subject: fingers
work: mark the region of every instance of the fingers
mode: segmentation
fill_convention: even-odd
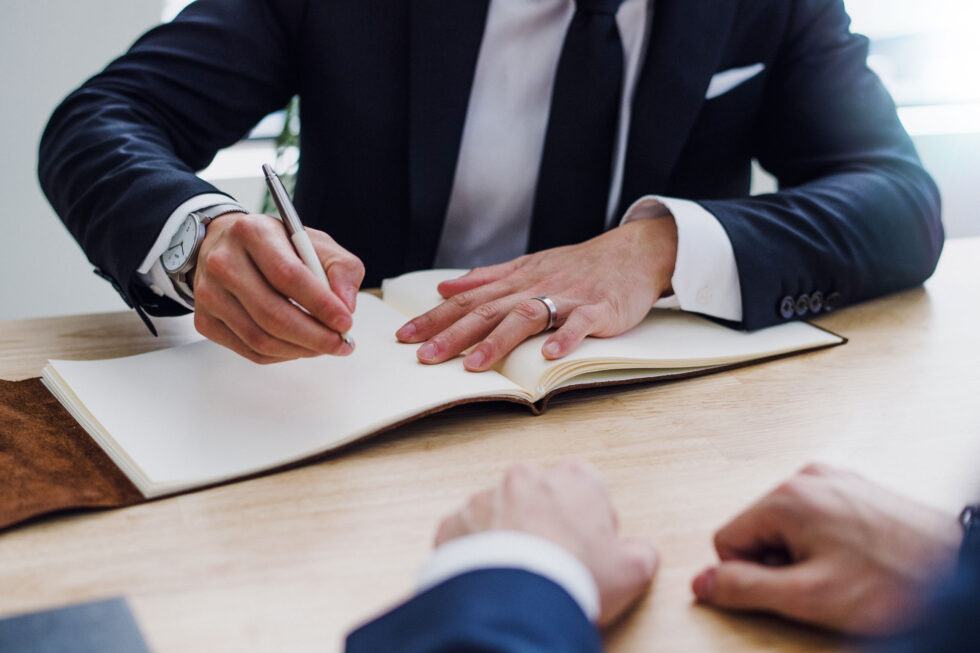
[[[211,316],[198,312],[195,316],[195,326],[198,332],[214,342],[226,347],[240,355],[256,363],[265,365],[290,360],[289,358],[274,357],[261,354],[248,345],[224,324]]]
[[[472,289],[501,279],[512,272],[519,264],[520,258],[515,260],[496,265],[476,268],[456,279],[444,281],[436,287],[442,297],[447,298]]]
[[[489,369],[526,339],[540,333],[548,324],[550,317],[549,311],[542,301],[533,298],[518,301],[493,330],[464,358],[464,367],[471,371],[484,371]],[[468,319],[472,315],[480,312],[479,309],[457,322],[458,332],[452,333],[445,332],[438,337],[440,350],[444,354],[448,354],[458,347],[465,350],[466,344],[486,326],[478,324],[471,328]],[[422,362],[441,362],[441,360],[426,361],[419,353]]]
[[[434,545],[437,548],[449,541],[466,535],[467,533],[459,512],[455,512],[443,519],[438,526],[435,538]]]
[[[583,305],[573,310],[560,328],[546,340],[542,347],[542,355],[549,360],[556,360],[566,356],[588,336],[594,334],[601,334],[606,327],[609,312],[599,305]]]
[[[320,231],[310,233],[320,258],[328,267],[328,280],[333,274],[333,284],[346,296],[341,298],[312,273],[297,255],[280,224],[267,215],[225,216],[209,225],[195,271],[195,323],[202,334],[252,360],[261,363],[327,354],[344,355],[352,351],[338,335],[352,326],[351,308],[364,272],[360,262]]]
[[[311,355],[341,353],[347,348],[336,331],[326,327],[280,294],[248,258],[243,256],[240,261],[226,260],[230,255],[214,256],[207,262],[209,274],[195,290],[196,312],[205,312],[220,320],[254,349],[263,355],[284,358],[296,358],[294,348],[283,345],[290,342]],[[292,272],[308,276],[310,281],[318,285],[312,273],[300,264],[299,269]],[[269,275],[282,282],[283,276],[288,274],[281,269]],[[346,313],[347,309],[334,296],[333,300]],[[298,290],[297,294],[303,296],[306,290]],[[230,295],[236,302],[228,301]]]
[[[729,561],[705,570],[692,581],[692,590],[699,601],[719,607],[740,610],[764,610],[796,618],[806,618],[800,613],[799,606],[812,586],[809,578],[813,572],[805,565],[795,565],[784,567],[769,567],[749,562]]]
[[[344,332],[352,326],[352,319],[349,308],[331,289],[324,286],[306,266],[297,254],[281,229],[276,225],[265,224],[260,227],[248,222],[242,222],[240,227],[236,226],[248,254],[269,286],[284,297],[294,300],[321,323],[334,331]],[[317,250],[321,260],[334,256],[344,259],[345,251],[335,246],[338,251],[331,253]],[[250,287],[239,285],[239,297],[250,294]],[[282,325],[288,330],[291,325]],[[317,238],[322,245],[323,238]]]
[[[321,231],[307,229],[321,262],[326,272],[331,289],[344,303],[351,313],[355,312],[357,295],[365,274],[364,264],[355,256],[341,247],[328,235]]]
[[[424,343],[417,354],[423,363],[441,363],[476,345],[464,364],[469,371],[484,371],[491,367],[521,342],[548,327],[547,307],[534,305],[533,297],[546,296],[558,307],[559,330],[543,346],[542,353],[548,360],[564,357],[588,335],[613,336],[632,328],[642,320],[664,289],[669,288],[676,257],[676,236],[671,240],[669,230],[675,230],[672,220],[641,220],[618,227],[578,245],[548,249],[498,265],[475,269],[459,278],[439,284],[438,290],[446,299],[440,306],[404,324],[395,335],[401,342]]]
[[[611,625],[623,617],[628,610],[644,596],[653,580],[659,565],[659,553],[652,542],[636,540],[630,540],[621,543],[615,554],[615,569],[600,587],[600,611],[599,624],[604,627]]]
[[[256,325],[242,305],[232,296],[224,290],[206,287],[204,292],[209,304],[212,308],[211,312],[195,311],[195,327],[204,336],[259,364],[265,364],[300,358],[318,356],[320,352],[306,348],[272,337]]]
[[[815,475],[825,473],[825,468],[811,467],[785,481],[730,521],[717,532],[714,539],[715,547],[721,560],[743,559],[760,561],[764,555],[781,552],[796,560],[807,557],[814,543],[809,535],[814,525],[826,517],[821,515],[816,497],[822,493],[822,480]]]
[[[474,317],[484,318],[491,328],[503,318],[504,311],[511,306],[493,300],[502,300],[511,294],[502,283],[494,283],[475,289],[464,291],[454,295],[435,308],[409,321],[396,332],[396,336],[401,342],[414,343],[426,341],[452,326],[458,321],[472,312],[479,311]]]
[[[525,340],[542,332],[549,324],[550,314],[544,303],[533,297],[512,295],[480,304],[481,295],[475,292],[464,292],[405,325],[395,334],[402,342],[419,342],[439,325],[449,324],[444,329],[433,334],[418,351],[418,359],[425,364],[437,364],[455,357],[468,348],[474,347],[464,360],[464,367],[470,371],[484,371],[490,369]],[[552,298],[556,305],[560,328],[542,346],[542,355],[549,360],[561,358],[568,354],[588,336],[595,334],[604,335],[610,324],[611,309],[596,304],[579,306],[570,312],[566,321],[561,317],[567,310],[562,299]]]

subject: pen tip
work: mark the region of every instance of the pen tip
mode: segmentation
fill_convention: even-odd
[[[270,177],[274,175],[274,171],[271,165],[267,163],[262,164],[262,169],[266,177]]]
[[[345,343],[351,348],[355,348],[355,343],[353,338],[348,334],[345,334],[342,336]]]

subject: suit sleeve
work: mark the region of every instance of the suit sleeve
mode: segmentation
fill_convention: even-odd
[[[940,586],[921,621],[906,632],[879,643],[874,649],[876,653],[957,653],[969,651],[980,651],[980,528],[974,528],[967,536],[963,543],[958,564],[952,575]]]
[[[485,569],[456,576],[422,593],[398,607],[354,631],[347,637],[347,653],[374,653],[378,651],[397,651],[401,653],[482,653],[488,651],[507,653],[546,651],[550,653],[599,653],[601,648],[597,632],[577,603],[557,584],[533,573],[512,569]]]
[[[298,90],[299,57],[295,51],[305,0],[198,0],[171,23],[153,29],[138,40],[128,52],[68,96],[53,114],[41,139],[38,168],[41,186],[53,207],[97,269],[96,273],[107,278],[131,305],[141,305],[153,314],[173,314],[187,310],[170,299],[157,297],[139,282],[135,272],[172,211],[193,196],[217,191],[193,173],[207,166],[218,150],[236,142],[265,115],[284,106]]]
[[[921,165],[912,144],[897,117],[895,105],[879,80],[866,66],[867,38],[849,32],[849,19],[840,0],[804,0],[793,2],[783,44],[772,66],[758,128],[756,158],[779,179],[780,192],[749,198],[700,202],[721,222],[732,243],[738,267],[743,309],[742,326],[754,330],[791,318],[784,300],[819,294],[823,302],[798,303],[804,310],[800,316],[827,309],[829,303],[842,306],[917,285],[933,273],[943,242],[938,189]]]

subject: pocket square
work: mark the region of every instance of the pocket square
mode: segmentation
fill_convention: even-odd
[[[706,93],[705,100],[711,100],[728,92],[756,76],[763,71],[765,67],[763,63],[758,63],[744,67],[730,69],[716,74],[711,79]]]

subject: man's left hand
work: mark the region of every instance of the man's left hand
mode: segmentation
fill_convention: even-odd
[[[541,251],[500,264],[476,269],[455,280],[444,282],[437,287],[446,302],[402,326],[395,335],[401,342],[424,343],[417,352],[420,362],[432,364],[444,362],[473,347],[464,360],[465,369],[484,372],[526,339],[543,331],[549,322],[548,308],[534,297],[547,296],[557,306],[557,329],[542,345],[542,355],[549,360],[565,357],[587,336],[609,337],[623,333],[639,323],[661,295],[669,292],[677,254],[677,228],[672,216],[633,221],[579,244]]]

